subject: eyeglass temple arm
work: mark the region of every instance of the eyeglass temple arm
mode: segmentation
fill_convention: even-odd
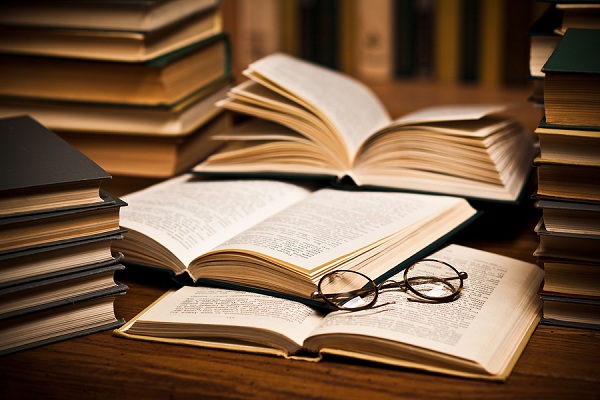
[[[311,294],[311,299],[324,299],[325,297],[329,298],[333,298],[337,297],[344,296],[351,298],[358,296],[361,296],[370,292],[376,290],[374,286],[369,288],[363,288],[350,291],[346,292],[333,293],[329,294],[324,294],[316,291]]]

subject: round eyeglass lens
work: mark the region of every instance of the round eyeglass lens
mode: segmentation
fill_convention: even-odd
[[[463,284],[463,280],[457,270],[449,264],[441,261],[425,259],[419,261],[405,270],[404,278],[408,288],[416,294],[424,298],[438,301],[449,300],[455,297],[461,291]]]
[[[377,288],[374,282],[365,275],[354,271],[344,270],[330,272],[322,278],[319,284],[319,291],[325,301],[340,309],[347,310],[356,310],[370,307],[377,299]]]

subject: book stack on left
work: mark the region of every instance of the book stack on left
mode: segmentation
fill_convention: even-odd
[[[539,246],[536,253],[545,270],[545,281],[540,294],[544,302],[544,318],[546,323],[600,329],[600,56],[600,29],[581,29],[569,28],[544,66],[544,117],[536,130],[540,145],[540,153],[536,160],[538,178],[537,205],[542,211],[542,219],[536,228],[539,239]]]
[[[120,226],[120,210],[126,203],[101,189],[101,184],[111,178],[109,174],[72,146],[29,116],[0,119],[0,276],[0,355],[120,326],[124,321],[116,317],[113,304],[116,296],[124,294],[128,287],[115,281],[115,272],[124,268],[121,264],[122,255],[114,256],[111,249],[113,243],[122,238],[123,230]]]
[[[218,147],[219,142],[211,140],[211,135],[229,125],[229,117],[213,104],[224,97],[230,83],[230,48],[228,36],[223,32],[219,0],[144,0],[112,1],[101,0],[63,1],[29,0],[24,2],[10,1],[0,3],[0,117],[28,114],[75,146],[113,176],[110,189],[120,195],[119,182],[127,184],[152,183],[178,174],[200,161]]]

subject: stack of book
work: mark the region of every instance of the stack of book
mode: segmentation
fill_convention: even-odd
[[[549,5],[541,14],[531,26],[528,32],[530,48],[529,57],[529,77],[533,91],[531,99],[536,105],[543,106],[543,97],[544,75],[542,68],[562,37],[569,28],[600,29],[600,3],[592,0],[588,1],[574,2],[567,0],[555,0],[551,1],[539,0],[540,4]]]
[[[124,268],[120,263],[122,255],[114,256],[111,250],[112,244],[122,238],[123,231],[120,227],[120,210],[124,202],[99,188],[111,176],[83,154],[29,116],[0,119],[0,168],[2,172],[0,179],[0,355],[121,325],[123,321],[116,318],[113,304],[115,296],[126,293],[127,287],[114,281],[115,272]]]
[[[583,29],[569,28],[544,66],[544,108],[545,114],[536,131],[539,137],[540,153],[536,160],[538,178],[537,205],[542,211],[542,219],[536,228],[539,238],[539,246],[536,253],[545,269],[545,282],[540,293],[544,302],[544,318],[547,323],[585,327],[600,328],[600,178],[600,82],[600,29]]]
[[[218,146],[218,142],[210,140],[211,134],[228,126],[228,117],[214,106],[215,101],[223,97],[231,83],[229,37],[222,31],[219,0],[160,0],[52,2],[34,0],[25,2],[2,2],[0,9],[0,117],[29,114],[64,138],[114,176],[142,177],[159,179],[175,175],[200,161]]]

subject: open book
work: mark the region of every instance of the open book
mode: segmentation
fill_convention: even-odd
[[[193,280],[213,281],[280,293],[285,295],[309,300],[323,274],[337,269],[351,269],[362,272],[374,279],[391,274],[391,270],[403,267],[428,252],[473,219],[477,212],[462,198],[395,192],[348,191],[326,188],[318,190],[280,181],[262,180],[200,180],[189,174],[177,177],[123,197],[130,204],[121,213],[121,225],[128,230],[123,240],[113,244],[113,250],[124,253],[126,262],[168,269],[176,275],[189,275]]]
[[[507,378],[538,322],[541,304],[537,291],[542,281],[543,271],[536,265],[462,246],[450,245],[434,255],[468,273],[461,296],[453,302],[438,304],[416,301],[400,290],[382,292],[379,302],[395,302],[378,308],[354,312],[337,311],[326,315],[304,304],[262,294],[207,287],[184,287],[166,294],[115,333],[119,336],[147,340],[175,343],[316,360],[329,353],[388,364],[462,376],[499,380]]]
[[[346,177],[360,187],[383,187],[409,191],[430,192],[485,199],[512,202],[517,200],[530,173],[534,154],[533,135],[522,128],[515,120],[498,116],[506,107],[496,104],[457,105],[428,108],[392,121],[382,104],[366,86],[338,72],[281,54],[273,54],[251,64],[245,73],[250,79],[233,88],[226,99],[218,103],[222,107],[259,118],[217,137],[230,142],[227,146],[193,169],[199,173],[313,175],[335,176],[339,181]]]

